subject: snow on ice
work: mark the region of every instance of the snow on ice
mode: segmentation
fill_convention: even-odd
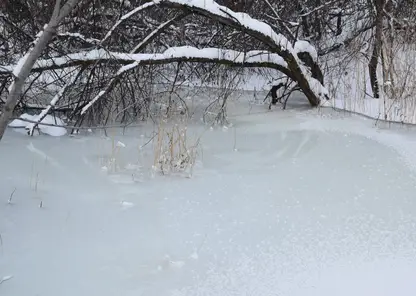
[[[13,275],[13,279],[1,283],[0,294],[11,296],[34,294],[48,296],[63,295],[174,295],[179,296],[210,295],[355,296],[381,295],[388,296],[412,296],[416,294],[416,201],[414,197],[416,165],[415,134],[405,131],[376,129],[372,121],[344,115],[330,109],[321,111],[294,108],[308,102],[290,99],[288,110],[257,114],[264,106],[249,106],[240,101],[228,110],[234,131],[216,128],[205,134],[206,127],[197,122],[188,125],[188,135],[205,135],[200,139],[203,153],[191,179],[153,174],[153,145],[143,145],[153,130],[153,124],[114,133],[114,142],[95,133],[75,138],[63,137],[58,140],[48,137],[34,139],[8,131],[0,148],[0,185],[4,194],[0,207],[0,276]],[[101,159],[114,157],[121,169],[103,174]],[[125,145],[115,157],[111,152],[118,140]],[[132,175],[140,175],[140,182],[132,182]],[[6,203],[13,192],[13,204]]]
[[[65,123],[62,119],[50,115],[46,115],[41,122],[45,124],[58,125],[56,126],[44,125],[40,124],[38,127],[42,133],[52,136],[57,137],[64,136],[67,132],[65,127]],[[18,119],[11,121],[8,126],[14,128],[24,128],[29,129],[32,127],[31,123]],[[32,115],[24,113],[19,118],[33,121],[37,121],[40,115]]]

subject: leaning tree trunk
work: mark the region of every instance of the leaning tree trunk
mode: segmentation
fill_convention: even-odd
[[[112,53],[104,49],[97,50],[86,60],[85,51],[80,59],[79,53],[69,54],[61,58],[59,65],[53,62],[57,57],[50,59],[51,63],[45,60],[39,64],[48,66],[44,67],[40,66],[33,67],[36,59],[41,51],[30,52],[35,56],[16,80],[20,85],[15,86],[14,97],[10,95],[8,99],[8,110],[12,112],[14,105],[20,93],[23,82],[27,77],[29,71],[37,71],[58,69],[91,63],[104,62],[110,60],[129,65],[120,69],[126,71],[140,65],[153,64],[162,64],[182,61],[189,62],[214,62],[232,65],[237,64],[247,67],[268,67],[278,70],[297,83],[300,88],[307,98],[312,106],[319,106],[321,96],[326,96],[327,92],[323,85],[323,76],[318,64],[309,56],[310,62],[297,53],[285,36],[276,33],[268,24],[251,18],[241,13],[236,13],[223,7],[212,1],[210,6],[206,7],[202,1],[155,0],[147,3],[146,7],[157,5],[168,8],[185,10],[186,13],[194,13],[208,18],[245,33],[262,43],[268,50],[258,51],[247,56],[245,51],[243,60],[235,51],[231,52],[225,49],[217,49],[219,54],[212,54],[212,49],[194,49],[183,55],[183,49],[178,51],[170,50],[169,52],[150,56],[146,55],[139,58],[121,53]],[[143,6],[136,8],[121,18],[113,27],[113,29],[136,12],[142,10]],[[44,47],[52,34],[45,31],[41,38]],[[83,108],[82,114],[100,98],[99,94]],[[56,27],[60,22],[55,22],[51,28]],[[112,30],[107,33],[106,37],[111,35]],[[7,123],[7,115],[2,120]],[[74,2],[81,0],[67,0]],[[108,89],[111,90],[111,84]]]
[[[67,16],[80,0],[69,0],[61,9],[61,0],[56,0],[54,10],[51,18],[48,24],[44,29],[40,36],[36,41],[34,47],[17,63],[22,67],[14,72],[14,80],[11,85],[7,99],[4,105],[3,112],[0,117],[0,142],[7,127],[9,121],[13,114],[13,111],[22,93],[23,86],[33,67],[36,61],[40,56],[43,50],[44,50],[55,33],[57,28],[62,20]]]
[[[368,67],[369,69],[370,82],[374,98],[379,98],[380,94],[378,81],[377,74],[377,67],[381,51],[382,45],[383,16],[383,12],[385,4],[385,0],[374,0],[375,2],[376,17],[375,22],[375,32],[373,49],[369,63]]]

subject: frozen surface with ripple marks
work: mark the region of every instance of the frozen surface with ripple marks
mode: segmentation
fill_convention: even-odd
[[[124,144],[118,156],[119,169],[115,174],[102,170],[103,162],[110,158],[111,140],[96,136],[57,139],[43,137],[31,138],[9,131],[0,146],[0,236],[0,278],[7,278],[0,285],[0,295],[16,296],[27,295],[58,296],[157,295],[194,296],[198,295],[321,296],[416,295],[416,225],[415,134],[410,131],[396,131],[374,128],[370,121],[328,113],[323,116],[310,111],[287,111],[233,117],[233,127],[205,131],[201,144],[203,152],[192,179],[170,176],[152,176],[149,169],[152,150],[150,145],[138,152],[137,147],[148,140],[139,134],[150,134],[151,130],[133,128],[124,135],[114,133],[116,140]],[[203,127],[189,127],[196,134],[201,134]]]

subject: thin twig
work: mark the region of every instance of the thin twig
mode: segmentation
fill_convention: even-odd
[[[10,195],[9,200],[8,198],[8,203],[11,204],[12,200],[14,194],[17,189],[18,188],[14,188],[14,189]]]
[[[140,146],[140,150],[141,149],[148,145],[158,134],[159,133],[154,133],[152,137],[144,144]]]
[[[13,278],[13,276],[5,276],[1,279],[0,280],[0,284],[2,284],[4,282]]]

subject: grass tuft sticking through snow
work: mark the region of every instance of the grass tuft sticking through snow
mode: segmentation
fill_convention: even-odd
[[[192,176],[194,167],[198,153],[199,142],[201,137],[198,137],[194,143],[190,144],[189,143],[186,125],[178,124],[174,124],[170,127],[166,127],[163,121],[158,125],[157,138],[154,147],[154,157],[153,170],[162,173],[163,175],[179,173],[186,173],[190,177]]]

